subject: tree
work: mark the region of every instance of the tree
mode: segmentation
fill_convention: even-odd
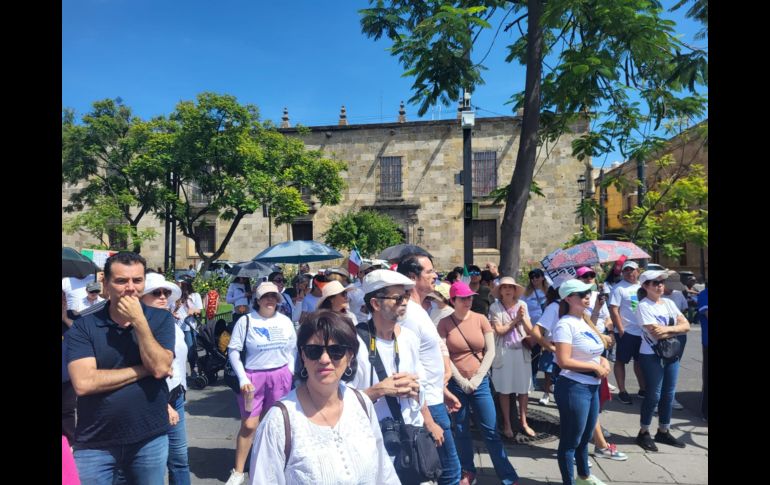
[[[268,122],[260,123],[257,106],[239,104],[234,96],[206,92],[198,95],[196,102],[184,101],[179,103],[169,119],[168,133],[173,137],[166,160],[167,168],[178,180],[179,191],[166,190],[165,200],[174,206],[173,216],[183,234],[194,241],[196,253],[204,260],[200,272],[206,271],[210,262],[221,256],[243,217],[267,206],[277,225],[291,222],[297,217],[309,213],[301,194],[302,189],[318,197],[322,204],[338,204],[345,184],[339,173],[346,168],[344,162],[324,158],[322,152],[306,150],[301,140],[284,136]],[[207,254],[201,244],[207,229],[217,219],[230,222],[226,235],[212,253]]]
[[[105,243],[103,235],[113,230],[123,233],[131,244],[133,252],[140,253],[142,241],[155,237],[153,231],[139,231],[138,225],[143,216],[160,205],[160,190],[159,183],[165,174],[153,148],[162,133],[158,133],[158,123],[154,121],[146,122],[132,115],[129,107],[125,106],[119,97],[114,100],[106,99],[93,103],[93,110],[82,117],[82,124],[76,124],[73,110],[65,109],[62,116],[62,183],[77,184],[84,181],[86,186],[74,193],[64,211],[68,213],[86,211],[67,222],[67,227],[73,231],[80,230],[90,233]]]
[[[598,122],[593,131],[573,141],[573,154],[581,160],[611,152],[617,145],[625,157],[642,160],[658,146],[659,139],[651,135],[665,119],[682,116],[701,117],[705,111],[706,100],[696,93],[695,86],[707,82],[707,52],[683,44],[674,35],[674,23],[661,18],[661,4],[654,0],[550,0],[507,1],[497,0],[475,1],[370,0],[371,8],[362,10],[362,32],[376,40],[385,35],[393,42],[391,51],[406,68],[405,74],[414,76],[412,103],[420,103],[419,114],[423,115],[432,104],[458,99],[461,87],[471,91],[482,82],[483,61],[472,63],[470,53],[481,31],[492,26],[489,22],[498,9],[505,12],[497,31],[505,25],[505,32],[516,26],[522,35],[508,47],[507,62],[517,61],[526,67],[525,90],[511,97],[514,108],[524,107],[519,149],[507,196],[501,232],[501,274],[516,274],[518,269],[521,228],[533,177],[538,144],[558,138],[578,118],[592,114]],[[643,111],[628,93],[635,93],[645,104]],[[506,24],[509,14],[520,15]],[[526,36],[520,26],[526,21]]]
[[[329,246],[350,250],[356,247],[363,257],[372,257],[387,247],[401,243],[404,239],[398,225],[392,217],[373,210],[365,210],[356,212],[350,212],[334,218],[328,230],[324,235],[325,241]]]
[[[77,232],[85,232],[100,242],[92,246],[101,249],[128,250],[128,243],[142,242],[153,239],[156,235],[156,231],[151,228],[138,230],[129,224],[114,222],[121,220],[123,215],[120,208],[111,197],[102,196],[95,199],[93,205],[86,208],[82,212],[67,220],[63,221],[63,229],[65,233],[70,234]],[[109,240],[105,239],[108,234],[112,236]]]

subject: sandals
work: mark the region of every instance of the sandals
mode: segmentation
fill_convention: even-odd
[[[521,429],[524,434],[529,437],[534,437],[536,436],[536,432],[530,427],[528,425],[526,426],[522,426],[522,428]]]

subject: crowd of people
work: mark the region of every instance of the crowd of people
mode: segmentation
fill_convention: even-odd
[[[498,273],[496,265],[469,266],[467,282],[460,267],[440,279],[429,256],[411,254],[389,267],[364,263],[354,280],[346,269],[336,268],[312,275],[305,265],[290,284],[279,270],[259,282],[236,277],[224,297],[235,308],[227,355],[241,391],[234,394],[241,419],[228,484],[407,484],[433,481],[439,484],[470,485],[477,481],[470,427],[472,414],[500,483],[515,484],[520,478],[508,457],[503,441],[516,435],[537,436],[527,417],[529,396],[543,371],[541,405],[554,400],[561,420],[557,462],[564,484],[603,484],[589,469],[589,442],[594,442],[594,457],[623,461],[629,457],[606,439],[608,434],[599,423],[599,412],[610,397],[609,373],[614,372],[620,403],[630,402],[624,367],[632,360],[643,400],[637,444],[647,451],[657,451],[657,444],[686,447],[670,430],[681,353],[686,343],[692,295],[665,288],[669,271],[641,271],[637,262],[628,261],[597,284],[602,268],[576,267],[576,277],[555,283],[539,268],[528,272],[526,285]],[[140,255],[122,251],[106,260],[103,273],[85,281],[66,277],[62,284],[62,422],[63,472],[84,484],[121,483],[184,484],[190,483],[185,414],[188,370],[194,378],[197,354],[194,335],[204,304],[188,281],[172,282],[150,269]],[[707,289],[695,295],[697,313],[703,326],[704,378],[703,416],[707,418]],[[659,424],[654,438],[649,431],[654,413]],[[417,453],[422,469],[412,462]]]

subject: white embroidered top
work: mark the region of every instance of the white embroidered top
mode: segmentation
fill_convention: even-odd
[[[306,418],[294,389],[282,401],[287,407],[291,429],[291,452],[287,463],[284,453],[285,439],[283,415],[280,409],[272,407],[257,428],[252,450],[250,466],[251,484],[266,484],[359,485],[400,484],[391,459],[386,452],[373,404],[367,396],[361,393],[369,413],[369,418],[353,392],[340,382],[340,391],[343,397],[343,413],[334,427],[316,425]]]

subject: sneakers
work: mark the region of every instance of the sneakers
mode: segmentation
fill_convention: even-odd
[[[607,485],[592,474],[587,479],[583,479],[579,477],[580,476],[575,477],[575,485]]]
[[[644,390],[639,390],[638,395],[637,393],[638,397],[639,397],[643,399],[646,397],[646,391]]]
[[[680,403],[674,398],[672,404],[672,408],[675,410],[684,410],[684,406]]]
[[[610,391],[616,391],[617,389],[617,387],[608,382],[608,387]]]
[[[642,448],[648,451],[656,451],[657,453],[658,449],[649,432],[650,431],[643,431],[645,432],[640,432],[636,438],[636,444]]]
[[[232,468],[231,473],[226,485],[245,485],[247,481],[246,474],[242,472],[238,472],[233,469]]]
[[[629,395],[626,391],[622,391],[618,393],[617,397],[620,402],[624,404],[630,405],[634,403]]]
[[[611,433],[605,429],[606,428],[601,427],[602,434],[605,439],[607,439],[611,437]]]
[[[665,444],[680,448],[685,448],[686,444],[672,436],[669,432],[664,432],[658,431],[654,437],[654,441]]]
[[[474,485],[477,483],[476,478],[476,474],[468,471],[463,470],[462,473],[462,477],[459,483],[459,485]]]
[[[623,461],[627,460],[628,456],[624,453],[617,451],[616,445],[608,442],[608,448],[600,449],[597,447],[594,448],[594,457],[601,457],[617,461]]]
[[[548,405],[550,398],[548,392],[544,393],[541,399],[539,399],[539,403],[544,406]]]

